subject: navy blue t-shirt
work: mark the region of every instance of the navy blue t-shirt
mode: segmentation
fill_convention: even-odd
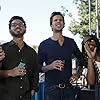
[[[38,49],[39,60],[39,64],[40,70],[42,66],[43,68],[43,64],[45,61],[46,65],[50,64],[55,60],[65,60],[64,69],[63,71],[55,70],[57,69],[51,70],[45,73],[45,76],[46,80],[45,78],[46,85],[54,85],[65,82],[65,81],[69,81],[70,76],[71,78],[72,72],[72,55],[73,53],[78,60],[79,64],[81,64],[83,59],[82,53],[81,53],[74,40],[70,38],[64,36],[64,42],[62,46],[59,46],[61,45],[57,42],[59,41],[55,41],[50,38],[47,39],[40,43],[40,45]]]

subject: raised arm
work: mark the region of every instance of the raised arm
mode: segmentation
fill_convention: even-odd
[[[88,71],[87,72],[87,80],[88,84],[93,85],[95,82],[95,76],[94,65],[94,60],[95,62],[94,58],[96,53],[96,49],[95,47],[93,51],[91,51],[87,42],[86,42],[84,46],[86,52],[88,56],[88,60],[87,67]]]

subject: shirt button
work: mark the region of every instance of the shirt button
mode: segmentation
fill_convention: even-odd
[[[20,53],[20,50],[19,51]]]
[[[20,77],[21,80],[24,78]]]
[[[24,87],[20,86],[20,90],[21,89]]]
[[[20,96],[20,100],[22,97],[23,96]]]

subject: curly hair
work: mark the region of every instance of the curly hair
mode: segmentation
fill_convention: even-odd
[[[23,22],[25,28],[26,28],[26,24],[24,19],[22,17],[18,16],[14,16],[10,19],[9,24],[9,29],[11,29],[11,25],[12,21],[17,19]]]

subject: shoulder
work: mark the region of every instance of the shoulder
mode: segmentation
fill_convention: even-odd
[[[36,54],[36,50],[31,46],[27,45],[24,41],[25,45],[25,47],[28,52]]]
[[[39,46],[45,46],[49,44],[51,40],[50,38],[47,39],[41,42]]]
[[[73,43],[75,43],[74,39],[67,37],[64,36],[65,40],[65,41]]]
[[[32,51],[32,52],[36,53],[35,49],[32,47],[28,45],[27,46],[28,50]]]
[[[10,43],[12,42],[7,42],[5,43],[4,43],[0,46],[4,46],[12,44]]]
[[[13,43],[10,41],[11,42],[6,42],[1,45],[2,48],[4,49],[8,49]]]

